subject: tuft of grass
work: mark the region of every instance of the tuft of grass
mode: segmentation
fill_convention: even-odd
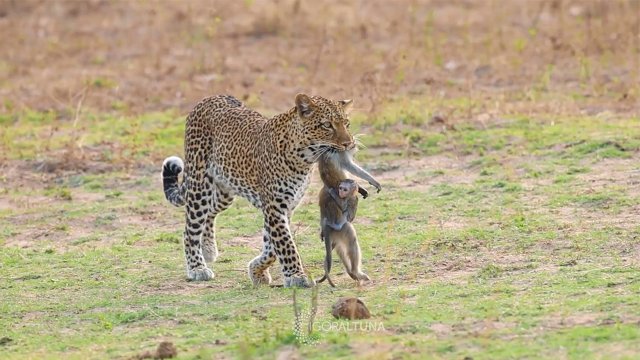
[[[172,243],[176,244],[181,243],[182,239],[178,234],[174,233],[160,233],[156,236],[155,241],[158,242],[163,242]]]
[[[503,271],[503,269],[495,265],[491,264],[489,264],[480,269],[480,270],[476,276],[480,279],[490,279],[495,278],[501,275]]]
[[[73,198],[72,194],[70,189],[65,187],[53,187],[46,190],[45,193],[48,196],[54,197],[58,199],[69,201],[71,201]]]

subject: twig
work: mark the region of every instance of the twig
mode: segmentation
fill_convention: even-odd
[[[319,286],[313,286],[312,290],[311,307],[308,326],[308,335],[311,336],[313,329],[314,320],[317,313],[318,287]]]
[[[77,125],[82,106],[82,104],[86,96],[88,88],[86,85],[83,90],[81,92],[81,96],[78,102],[77,103],[75,112],[73,125],[74,129],[78,126]]]

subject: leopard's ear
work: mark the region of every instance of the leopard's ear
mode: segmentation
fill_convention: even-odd
[[[303,118],[308,118],[313,112],[315,108],[315,105],[311,98],[305,94],[300,94],[296,95],[295,102],[297,111],[299,116]]]
[[[348,100],[340,100],[339,103],[342,107],[344,112],[347,114],[351,112],[353,103],[354,102],[350,99],[346,99]]]

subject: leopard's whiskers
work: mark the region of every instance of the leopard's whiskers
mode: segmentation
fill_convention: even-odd
[[[330,148],[321,148],[321,151],[314,157],[313,162],[315,162],[319,160],[319,158],[328,152],[332,151],[331,150]]]

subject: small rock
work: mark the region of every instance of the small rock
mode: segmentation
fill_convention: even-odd
[[[174,344],[168,341],[164,341],[159,344],[155,352],[146,351],[135,356],[131,359],[139,360],[148,359],[164,359],[173,358],[177,356],[177,350]]]
[[[483,123],[489,121],[491,119],[491,115],[487,113],[483,113],[476,116],[477,120]]]
[[[351,320],[367,319],[371,317],[370,313],[363,301],[359,299],[355,298],[340,298],[333,306],[332,315],[337,319],[343,318]]]
[[[618,322],[614,319],[608,318],[607,319],[603,319],[600,323],[600,325],[613,325],[617,323]]]
[[[435,114],[431,117],[430,122],[430,124],[445,124],[446,122],[446,117],[440,114]]]
[[[175,346],[172,342],[164,341],[159,344],[155,354],[154,359],[165,359],[172,358],[177,356],[177,350]]]
[[[458,63],[452,60],[449,61],[448,61],[444,64],[444,68],[449,71],[453,71],[457,69],[458,67]]]
[[[491,70],[492,70],[491,66],[487,65],[483,65],[478,67],[474,70],[474,75],[477,77],[483,77],[490,74]]]
[[[581,16],[584,12],[584,8],[578,5],[574,5],[569,8],[569,14],[575,17]]]

